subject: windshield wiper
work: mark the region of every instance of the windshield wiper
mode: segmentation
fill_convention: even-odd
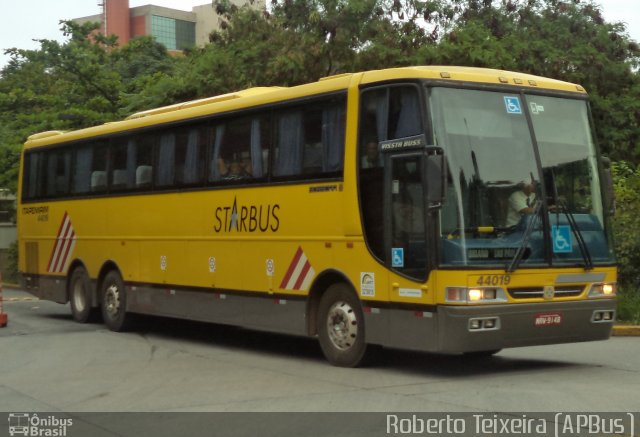
[[[518,267],[524,256],[527,246],[530,237],[536,224],[540,218],[539,214],[541,207],[542,203],[537,200],[534,206],[533,217],[528,223],[523,236],[521,244],[513,258],[510,264],[506,269],[506,272],[513,273]]]
[[[584,266],[585,270],[593,270],[593,264],[591,256],[587,245],[585,241],[573,214],[569,209],[564,201],[560,200],[559,203],[561,210],[565,215],[575,237],[578,244],[579,249],[583,258],[585,264]],[[558,225],[558,221],[556,221],[556,226]]]

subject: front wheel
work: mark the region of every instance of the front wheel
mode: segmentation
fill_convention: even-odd
[[[126,292],[123,280],[119,272],[112,270],[105,277],[102,283],[101,292],[101,305],[104,322],[109,329],[117,332],[129,330],[131,328],[133,315],[126,312]]]
[[[322,350],[327,360],[335,366],[348,367],[356,367],[362,363],[367,347],[365,342],[364,317],[359,300],[346,284],[333,284],[321,298],[318,313],[317,331]]]

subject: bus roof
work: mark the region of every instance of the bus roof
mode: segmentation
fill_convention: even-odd
[[[346,73],[320,79],[319,81],[293,87],[257,87],[212,97],[185,102],[135,113],[123,120],[73,131],[50,131],[38,133],[30,136],[25,144],[25,148],[29,148],[108,135],[142,128],[158,124],[176,122],[205,116],[209,114],[221,113],[324,93],[348,89],[349,85],[368,84],[405,79],[428,79],[453,82],[469,82],[493,85],[510,85],[516,87],[534,88],[586,94],[584,88],[575,84],[528,74],[484,68],[448,66],[416,66],[377,70],[360,73]]]

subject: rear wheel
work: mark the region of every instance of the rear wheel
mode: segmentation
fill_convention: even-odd
[[[69,297],[72,315],[75,321],[81,323],[85,323],[97,320],[99,313],[99,309],[91,306],[92,301],[91,297],[92,291],[92,286],[91,281],[84,267],[78,267],[72,273],[69,284]]]
[[[113,270],[108,272],[103,281],[101,289],[101,305],[103,318],[106,325],[109,329],[116,332],[129,330],[133,322],[133,315],[126,312],[126,292],[123,280],[119,272]]]
[[[317,330],[320,344],[323,352],[328,361],[335,366],[348,367],[356,367],[362,363],[367,348],[364,332],[364,317],[359,300],[349,287],[344,284],[333,284],[321,298],[318,313],[318,322]]]

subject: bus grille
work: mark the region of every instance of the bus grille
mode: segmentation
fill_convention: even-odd
[[[521,287],[517,288],[508,288],[509,295],[514,299],[519,299],[544,298],[544,292],[543,288],[537,287]],[[576,297],[583,293],[585,286],[583,285],[572,285],[566,286],[554,287],[554,297]]]

